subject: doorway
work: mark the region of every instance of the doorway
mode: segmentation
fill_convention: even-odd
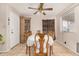
[[[21,40],[20,38],[20,43],[25,43],[26,41],[25,37],[25,33],[29,32],[30,30],[30,24],[31,18],[26,17],[22,16],[20,18],[20,34]]]

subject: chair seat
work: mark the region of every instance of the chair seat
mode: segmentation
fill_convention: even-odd
[[[45,47],[43,50],[43,53],[46,53],[47,49]],[[36,53],[40,53],[40,49],[36,49]]]
[[[43,53],[46,53],[47,51],[47,49],[45,47],[43,50]]]
[[[38,40],[37,45],[37,49],[40,49],[40,44]]]
[[[27,42],[27,46],[33,46],[34,42],[35,38],[34,40],[35,35],[32,35],[28,37]]]
[[[48,44],[51,46],[52,46],[54,42],[52,37],[50,35],[49,38]]]
[[[39,53],[40,51],[40,46],[39,42],[37,42],[36,53]],[[43,48],[43,53],[46,53],[47,49],[46,51],[46,43],[45,41]]]
[[[39,53],[41,51],[38,49],[36,49],[36,53]]]

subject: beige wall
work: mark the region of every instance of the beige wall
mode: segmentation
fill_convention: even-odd
[[[76,45],[79,41],[79,6],[75,6],[77,7],[73,8],[74,12],[74,16],[75,18],[74,19],[73,32],[63,32],[61,31],[62,27],[62,21],[61,17],[63,16],[58,15],[56,18],[56,26],[57,30],[56,31],[57,41],[63,45],[76,53],[77,53],[76,50],[77,46],[76,48]],[[68,43],[64,44],[65,40],[67,42]]]
[[[7,13],[6,11],[8,10],[6,10],[7,6],[2,4],[0,4],[0,35],[1,33],[4,37],[6,41],[5,44],[0,44],[0,51],[3,51],[7,49],[7,42],[6,44],[7,40],[6,37],[7,39],[6,35],[7,31],[5,30],[7,29],[6,26],[7,25],[6,21],[7,15],[6,17]]]
[[[45,15],[45,16],[40,14],[39,15],[35,15],[31,16],[31,31],[36,32],[38,30],[40,30],[42,33],[42,20],[49,19],[55,19],[55,16],[49,15]]]
[[[14,11],[12,9],[10,9],[10,7],[7,4],[0,4],[0,34],[2,34],[4,36],[5,42],[4,44],[0,44],[0,52],[5,52],[8,51],[9,49],[11,49],[10,44],[11,44],[11,41],[13,42],[14,41],[15,41],[15,43],[14,44],[16,44],[16,41],[17,43],[19,42],[19,15]],[[9,28],[8,28],[8,17],[11,17],[11,19],[14,19],[15,21],[14,24],[13,24],[15,28],[14,32],[15,31],[15,38],[13,39],[13,41],[12,40],[10,40],[9,36],[10,38],[9,31],[8,30]],[[10,16],[10,13],[12,13],[12,15]],[[15,39],[15,40],[14,39]],[[18,41],[18,42],[17,41]]]

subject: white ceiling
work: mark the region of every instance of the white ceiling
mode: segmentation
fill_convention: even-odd
[[[10,3],[12,4],[8,4],[13,8],[21,15],[29,15],[27,16],[32,15],[33,15],[33,13],[37,10],[32,10],[27,8],[30,7],[38,8],[39,4],[37,3]],[[45,9],[46,7],[49,8],[53,8],[53,11],[46,11],[44,12],[48,15],[56,15],[60,12],[65,8],[69,6],[70,5],[72,4],[69,3],[45,3],[44,6]]]

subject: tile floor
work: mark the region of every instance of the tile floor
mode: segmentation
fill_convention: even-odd
[[[17,46],[13,48],[8,52],[0,53],[0,56],[28,56],[28,53],[27,55],[25,50],[26,48],[25,44],[18,44]],[[74,53],[60,44],[56,42],[56,44],[55,42],[53,48],[54,54],[53,52],[52,56],[76,56],[78,55]]]

